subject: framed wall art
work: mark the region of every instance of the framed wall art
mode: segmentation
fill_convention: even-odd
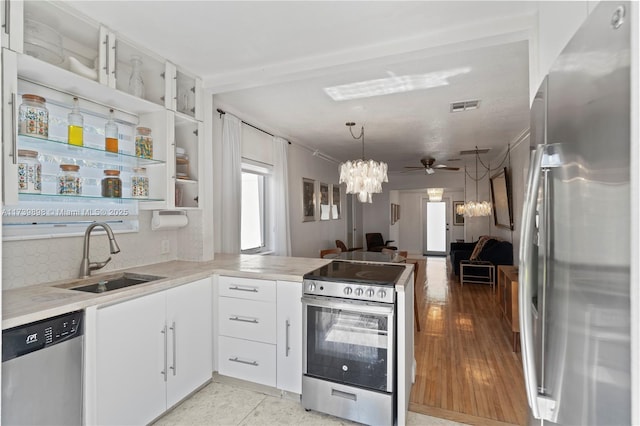
[[[333,184],[331,192],[332,192],[331,209],[331,219],[340,219],[341,211],[341,207],[340,186]]]
[[[463,205],[464,205],[464,201],[453,201],[453,224],[459,226],[463,226],[464,224],[464,216],[457,213],[457,207]]]
[[[329,184],[324,183],[320,183],[319,195],[320,217],[320,221],[329,220],[330,216]]]
[[[310,179],[306,178],[302,178],[302,202],[303,218],[303,222],[316,221],[315,214],[316,209],[315,206],[315,180]]]

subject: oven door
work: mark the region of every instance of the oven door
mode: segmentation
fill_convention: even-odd
[[[305,375],[344,384],[390,393],[394,391],[395,340],[394,305],[390,304],[375,303],[333,298],[309,296],[305,295],[302,299],[304,316],[304,343],[303,370]]]

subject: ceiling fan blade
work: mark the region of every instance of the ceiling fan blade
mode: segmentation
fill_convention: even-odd
[[[425,168],[426,167],[412,166],[404,166],[404,168],[409,169],[420,170],[424,170]]]
[[[459,167],[455,167],[444,165],[434,165],[433,168],[440,170],[447,170],[456,171],[460,169]]]

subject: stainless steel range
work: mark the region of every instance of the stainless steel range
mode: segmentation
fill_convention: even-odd
[[[303,359],[302,406],[306,408],[367,424],[394,424],[396,409],[396,350],[395,285],[405,269],[405,265],[334,261],[305,275],[303,305],[305,347]]]

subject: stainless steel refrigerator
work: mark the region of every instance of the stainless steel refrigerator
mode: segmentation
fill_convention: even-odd
[[[631,14],[629,2],[601,2],[558,57],[532,104],[531,140],[533,146],[522,225],[519,301],[523,367],[530,411],[529,424],[592,425],[631,425],[630,281],[631,241],[630,186],[631,123],[630,68]]]

